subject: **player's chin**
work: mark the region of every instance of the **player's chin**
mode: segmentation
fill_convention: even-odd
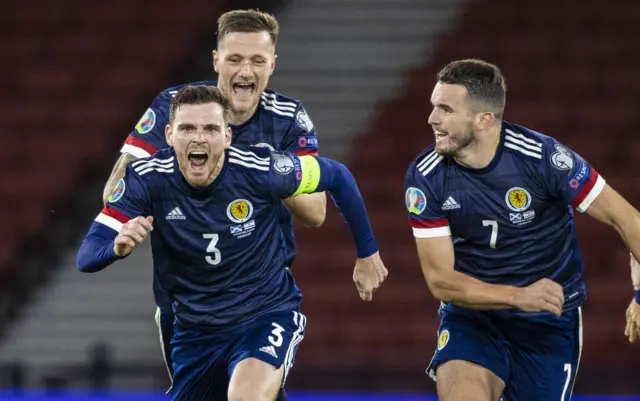
[[[259,99],[257,95],[255,94],[248,96],[242,96],[234,95],[231,99],[231,103],[233,111],[237,113],[244,113],[249,111],[253,109],[258,103]]]
[[[455,147],[451,146],[451,143],[446,139],[442,139],[442,140],[437,141],[435,147],[435,152],[440,155],[447,156],[449,156],[455,153],[455,149],[452,149]]]
[[[205,185],[208,178],[212,173],[212,169],[209,163],[202,165],[195,164],[190,162],[187,167],[185,174],[187,180],[191,185],[196,186],[200,186]]]

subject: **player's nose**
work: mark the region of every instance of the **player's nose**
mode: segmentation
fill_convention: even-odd
[[[198,129],[195,133],[192,138],[194,143],[195,142],[198,143],[202,143],[206,142],[206,135],[203,129]]]
[[[431,125],[436,125],[440,123],[438,116],[435,109],[430,113],[430,114],[428,118],[428,123]]]
[[[240,69],[240,75],[244,78],[250,78],[253,76],[253,72],[251,64],[249,61],[246,61],[241,64]]]

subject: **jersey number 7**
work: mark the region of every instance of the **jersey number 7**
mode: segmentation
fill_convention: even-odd
[[[490,244],[490,248],[496,248],[497,237],[498,233],[498,225],[497,221],[493,220],[483,220],[482,222],[484,227],[489,226],[491,226],[492,232],[491,231],[490,241],[489,246]]]
[[[213,256],[207,255],[205,258],[207,263],[214,265],[218,265],[221,261],[222,258],[220,250],[216,246],[219,239],[219,235],[214,233],[210,234],[203,234],[203,239],[210,239],[209,245],[207,247],[206,252],[209,254],[213,254]]]

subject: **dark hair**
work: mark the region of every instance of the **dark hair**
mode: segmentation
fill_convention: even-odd
[[[230,105],[229,101],[220,89],[214,86],[198,85],[200,86],[186,86],[182,88],[176,93],[171,102],[170,108],[169,123],[172,124],[177,110],[181,105],[193,105],[211,103],[218,103],[223,109],[223,117],[226,124]]]
[[[253,33],[266,31],[269,35],[275,47],[277,43],[279,32],[279,24],[277,20],[273,15],[257,10],[235,10],[224,13],[218,18],[218,44],[226,35],[235,32]]]
[[[464,86],[467,90],[471,101],[478,103],[483,103],[487,110],[492,111],[498,119],[502,119],[504,111],[506,99],[506,82],[499,68],[496,66],[482,60],[474,59],[466,59],[451,62],[440,71],[437,76],[439,82],[450,84],[455,84]]]

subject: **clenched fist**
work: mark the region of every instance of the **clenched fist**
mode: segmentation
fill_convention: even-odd
[[[638,339],[640,338],[640,305],[633,299],[628,307],[626,311],[626,323],[624,335],[628,338],[630,343],[634,343]]]
[[[131,253],[137,246],[143,242],[146,237],[153,229],[153,216],[143,217],[139,216],[131,220],[124,224],[120,232],[114,240],[114,252],[116,256],[123,257]]]
[[[366,258],[361,259],[357,259],[353,275],[353,280],[362,299],[366,301],[371,301],[374,290],[377,289],[388,276],[388,272],[383,263],[379,255],[379,252],[376,253]]]
[[[640,339],[640,305],[634,298],[630,303],[626,311],[626,324],[624,334],[628,338],[630,343],[634,343],[638,339]],[[640,290],[640,265],[631,253],[630,259],[631,277],[634,290]]]
[[[564,302],[564,295],[562,286],[555,282],[546,278],[544,278],[526,287],[520,288],[516,295],[515,302],[516,307],[526,312],[536,312],[547,311],[559,316],[561,315]]]

